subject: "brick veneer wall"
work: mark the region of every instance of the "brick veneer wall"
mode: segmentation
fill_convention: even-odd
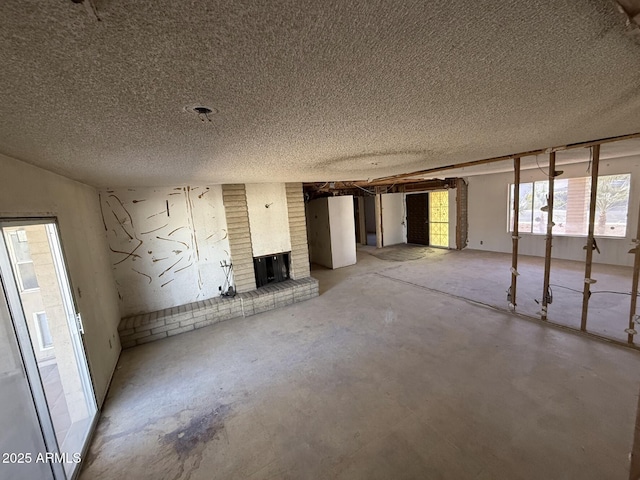
[[[286,192],[290,237],[291,242],[290,275],[292,279],[302,279],[310,276],[310,267],[307,236],[306,219],[302,183],[285,183]]]
[[[311,277],[298,280],[291,280],[263,287],[258,290],[240,294],[233,298],[219,297],[198,302],[122,319],[118,329],[121,342],[123,348],[128,348],[211,325],[221,321],[233,318],[249,316],[310,299],[319,295],[318,280]]]
[[[233,267],[233,275],[236,291],[240,293],[256,290],[255,276],[253,262],[253,255],[247,206],[246,193],[244,184],[228,184],[222,186],[223,202],[225,209],[230,250]]]

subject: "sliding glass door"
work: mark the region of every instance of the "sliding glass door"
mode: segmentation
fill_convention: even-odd
[[[0,268],[13,328],[6,333],[8,339],[13,333],[21,354],[32,399],[30,404],[34,406],[39,420],[42,440],[47,449],[39,451],[50,453],[44,462],[32,462],[46,464],[56,479],[71,479],[75,474],[95,419],[97,410],[82,340],[82,323],[76,308],[68,277],[56,224],[53,220],[31,221],[0,221],[2,233],[0,240]],[[42,478],[37,476],[24,475],[16,478]],[[8,422],[15,422],[9,417]]]

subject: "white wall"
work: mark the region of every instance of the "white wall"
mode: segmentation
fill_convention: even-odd
[[[100,192],[102,213],[106,227],[112,266],[118,287],[122,316],[155,311],[217,296],[225,278],[220,262],[230,260],[221,186],[130,188],[109,189]]]
[[[310,201],[305,207],[310,262],[330,268],[332,268],[331,238],[329,215],[328,198],[321,198]]]
[[[105,232],[101,216],[98,195],[96,189],[0,154],[0,217],[58,217],[61,238],[78,307],[82,315],[85,328],[84,338],[90,369],[98,402],[101,406],[120,352],[120,346],[117,328],[120,318],[117,293],[111,268]]]
[[[508,210],[508,185],[513,182],[513,172],[468,177],[469,185],[468,220],[469,224],[469,239],[468,248],[499,252],[511,252],[511,235],[507,232]],[[599,263],[633,266],[633,256],[627,253],[631,246],[631,241],[636,235],[638,212],[640,205],[640,155],[612,160],[604,160],[600,162],[599,175],[631,173],[630,201],[627,222],[627,230],[625,238],[614,238],[598,237],[597,241],[601,254],[594,252],[593,261]],[[586,237],[554,236],[552,258],[584,261],[585,255],[583,248],[586,243]],[[545,242],[545,235],[521,234],[522,238],[519,243],[519,253],[525,255],[544,256]],[[560,178],[582,177],[588,176],[586,163],[563,165],[557,168],[564,171]],[[536,181],[546,180],[546,175],[539,169],[521,171],[521,183]],[[541,168],[546,169],[546,159],[541,161]]]
[[[316,199],[306,204],[306,212],[310,258],[310,262],[330,268],[338,268],[356,263],[356,248],[353,196],[340,196]]]
[[[355,229],[353,201],[353,196],[328,197],[329,220],[331,237],[332,269],[356,264],[356,252]]]
[[[246,184],[245,186],[253,252],[253,256],[256,257],[291,251],[291,246],[288,217],[285,183],[265,183],[263,184]]]
[[[381,194],[382,210],[383,240],[383,246],[393,245],[407,242],[406,225],[406,197],[404,193]]]

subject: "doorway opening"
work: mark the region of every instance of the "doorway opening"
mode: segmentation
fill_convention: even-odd
[[[412,194],[406,194],[407,230],[407,243],[449,248],[449,194],[448,190],[436,191]]]

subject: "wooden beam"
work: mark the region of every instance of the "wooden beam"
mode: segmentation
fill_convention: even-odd
[[[514,161],[514,182],[513,209],[514,213],[513,218],[512,241],[512,257],[511,280],[511,284],[510,291],[512,308],[515,310],[517,303],[516,299],[517,289],[517,281],[518,253],[519,231],[519,218],[520,188],[520,158],[517,157],[513,159]]]
[[[555,166],[556,156],[556,152],[554,151],[549,154],[549,170],[548,174],[549,190],[547,202],[548,211],[547,212],[547,227],[545,253],[545,265],[543,287],[542,306],[541,319],[547,321],[548,298],[550,275],[552,244],[553,213],[554,191]]]
[[[538,155],[547,153],[580,148],[587,148],[596,145],[637,138],[640,138],[640,132],[614,137],[610,137],[592,141],[571,144],[543,149],[534,150],[478,160],[464,162],[406,173],[383,177],[378,178],[373,180],[373,182],[396,181],[401,179],[425,175],[448,170],[491,163],[508,160],[513,158]]]
[[[636,315],[637,299],[639,282],[640,266],[640,212],[639,210],[636,238],[634,239],[635,247],[630,251],[634,253],[634,266],[632,280],[631,299],[629,319],[629,323],[628,328],[631,330],[635,330],[635,324],[634,320]],[[634,335],[628,332],[628,343],[633,344]]]
[[[591,189],[590,196],[589,219],[588,231],[586,249],[585,270],[583,292],[582,313],[580,330],[586,331],[588,312],[588,304],[591,293],[590,291],[593,251],[595,247],[594,238],[595,214],[596,210],[597,190],[600,150],[599,144],[592,147],[592,153],[593,157],[591,165]]]

